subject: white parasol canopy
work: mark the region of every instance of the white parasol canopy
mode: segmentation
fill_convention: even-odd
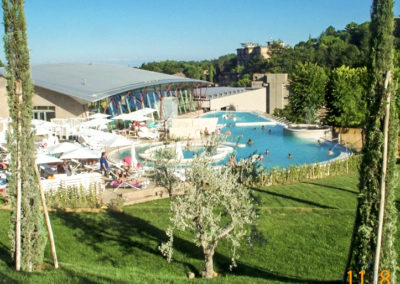
[[[37,128],[39,127],[46,128],[54,128],[60,126],[52,122],[46,121],[44,120],[32,119],[31,123],[33,123],[31,124]]]
[[[181,143],[177,142],[176,145],[176,159],[179,161],[183,160],[184,158],[182,147]]]
[[[101,154],[100,152],[92,150],[88,148],[81,148],[77,149],[67,153],[65,153],[59,158],[64,160],[67,159],[99,159]]]
[[[96,113],[91,115],[87,118],[90,119],[105,119],[109,117],[110,117],[110,115],[102,113]]]
[[[44,154],[37,154],[36,157],[36,164],[44,164],[55,163],[59,163],[63,161],[59,159],[55,157],[54,157]]]
[[[136,112],[132,112],[130,113],[125,113],[114,117],[111,119],[118,120],[136,121],[144,121],[152,119]]]
[[[135,111],[136,114],[144,116],[145,115],[151,114],[155,112],[159,112],[158,111],[157,109],[149,108],[145,108]]]
[[[132,143],[131,150],[131,162],[130,166],[133,167],[137,167],[135,166],[139,163],[138,162],[136,158],[136,152],[135,145],[136,144]]]
[[[134,142],[124,137],[119,135],[115,135],[115,136],[104,141],[99,141],[99,143],[100,143],[107,147],[121,147],[130,145]]]
[[[112,120],[103,118],[96,118],[98,119],[94,119],[81,123],[80,127],[97,127],[105,125],[111,122],[112,122]]]
[[[51,146],[47,147],[46,150],[51,154],[57,154],[69,152],[78,149],[82,147],[78,144],[76,144],[68,142],[64,142]]]

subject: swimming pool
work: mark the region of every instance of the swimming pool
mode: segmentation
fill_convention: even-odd
[[[308,164],[313,163],[324,162],[338,157],[348,151],[343,147],[339,145],[334,145],[330,142],[322,141],[321,146],[314,140],[302,139],[291,135],[287,135],[284,130],[284,126],[277,124],[273,121],[254,113],[249,112],[227,112],[222,111],[208,113],[201,116],[207,118],[214,117],[218,117],[218,123],[221,127],[221,133],[225,133],[229,130],[231,134],[227,139],[227,145],[233,147],[237,161],[255,154],[263,155],[264,159],[261,163],[265,168],[278,167],[287,167],[291,165]],[[250,123],[261,123],[269,124],[264,126],[238,126],[235,124]],[[217,163],[218,165],[227,164],[230,155],[228,155]],[[194,155],[190,152],[184,151],[185,159]],[[121,153],[121,157],[130,155],[129,149]],[[254,142],[250,147],[247,143],[250,138]],[[329,155],[329,149],[332,149],[332,155]],[[234,117],[227,118],[228,113]],[[138,149],[138,154],[144,149]],[[293,156],[289,159],[289,152]],[[268,148],[269,154],[265,155]]]

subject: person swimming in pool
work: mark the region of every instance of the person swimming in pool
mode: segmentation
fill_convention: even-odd
[[[328,151],[328,155],[330,156],[333,155],[333,151],[331,147]]]
[[[272,134],[272,130],[270,128],[268,131],[269,136],[270,135]]]
[[[265,151],[265,155],[268,156],[269,154],[269,149],[266,149]]]
[[[290,159],[292,159],[292,154],[290,152],[288,155],[289,160]]]
[[[247,143],[249,146],[253,145],[254,144],[252,140],[250,138]]]
[[[263,124],[261,128],[262,130],[266,130],[265,126]]]

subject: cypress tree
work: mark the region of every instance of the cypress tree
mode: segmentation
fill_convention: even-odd
[[[35,165],[35,159],[34,136],[31,123],[33,106],[32,101],[33,86],[31,80],[29,58],[24,10],[24,0],[3,0],[4,23],[5,29],[4,43],[7,62],[6,72],[9,112],[12,119],[7,137],[7,146],[11,154],[10,170],[11,174],[9,182],[9,194],[11,205],[11,224],[9,233],[11,245],[11,254],[16,262],[16,270],[35,271],[42,262],[46,240],[42,215],[40,209],[41,205],[39,191],[34,169]]]
[[[389,79],[389,85],[385,88],[385,79],[393,70],[393,27],[394,23],[393,10],[393,0],[374,0],[371,15],[371,49],[368,70],[370,83],[370,87],[367,99],[368,110],[366,130],[366,141],[363,151],[363,158],[360,170],[359,194],[357,211],[347,268],[353,270],[353,275],[364,269],[366,283],[372,282],[374,261],[377,242],[379,208],[383,158],[384,136],[384,122],[386,114],[386,106],[388,95],[392,94],[392,101],[395,101],[395,86]],[[380,256],[379,270],[389,270],[391,274],[391,283],[396,283],[396,258],[394,246],[394,241],[397,215],[394,198],[396,182],[396,159],[398,128],[398,118],[396,104],[392,103],[390,108],[388,158],[386,179],[384,181],[386,186],[382,244]]]

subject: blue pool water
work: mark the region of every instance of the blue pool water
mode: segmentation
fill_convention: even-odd
[[[312,140],[298,138],[284,132],[284,127],[280,125],[269,126],[271,125],[266,125],[264,131],[261,126],[252,126],[240,127],[235,124],[239,122],[268,122],[268,119],[254,113],[246,112],[229,112],[236,117],[235,123],[232,119],[223,118],[229,113],[220,111],[205,114],[201,117],[218,117],[218,124],[226,125],[221,129],[221,133],[231,130],[231,135],[227,139],[228,142],[246,144],[244,148],[232,146],[238,162],[241,159],[246,158],[253,154],[262,154],[265,160],[261,162],[264,167],[269,168],[277,166],[284,167],[291,165],[307,164],[326,161],[334,158],[340,155],[343,148],[334,146],[329,142],[323,142],[320,146],[316,141]],[[192,158],[195,153],[191,151],[184,151],[184,158]],[[229,154],[225,159],[221,160],[218,164],[228,164]],[[129,150],[121,153],[121,157],[130,155]],[[250,138],[254,143],[252,146],[246,145]],[[333,155],[328,155],[329,148],[333,148]],[[292,154],[292,158],[287,157],[290,152]],[[270,154],[265,154],[267,148]],[[142,152],[139,148],[138,153]],[[228,125],[231,125],[230,129]]]

